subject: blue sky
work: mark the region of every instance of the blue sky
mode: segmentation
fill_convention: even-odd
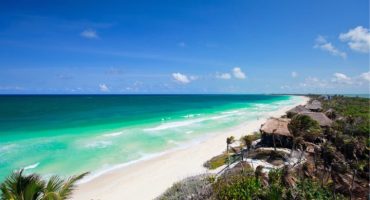
[[[67,94],[101,93],[105,94],[158,93],[347,93],[369,93],[369,52],[370,44],[369,21],[369,0],[281,0],[255,0],[235,1],[231,0],[155,1],[76,1],[36,1],[28,0],[10,1],[4,0],[0,7],[0,94],[52,94],[56,93]]]

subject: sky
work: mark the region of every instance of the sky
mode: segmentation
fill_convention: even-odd
[[[369,83],[370,79],[369,64],[370,36],[369,29],[369,0],[363,0],[223,0],[188,0],[184,1],[166,0],[99,1],[57,0],[53,1],[25,0],[2,0],[0,7],[0,94],[208,94],[229,93],[233,94],[256,93],[331,93],[358,94],[369,93]]]

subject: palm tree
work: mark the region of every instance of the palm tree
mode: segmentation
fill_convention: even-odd
[[[36,174],[26,175],[23,174],[23,170],[19,170],[21,171],[14,172],[0,185],[1,195],[1,200],[65,200],[70,198],[75,187],[75,183],[89,173],[84,173],[77,176],[73,176],[66,180],[63,180],[57,176],[52,176],[47,182],[42,180],[41,176]]]
[[[354,181],[357,174],[358,163],[358,159],[357,155],[362,152],[364,152],[366,147],[361,144],[358,140],[359,139],[353,139],[351,143],[352,143],[352,154],[353,159],[352,164],[352,177],[350,191],[350,199],[353,199],[353,195]]]
[[[332,179],[333,185],[333,191],[334,199],[337,199],[336,190],[336,183],[338,182],[337,178],[339,174],[343,174],[347,172],[347,169],[346,162],[342,160],[334,160],[332,164],[331,170],[331,174],[330,174]]]
[[[293,151],[296,147],[296,141],[294,138],[297,138],[310,135],[315,135],[319,133],[321,133],[321,129],[317,121],[313,120],[311,117],[304,115],[295,115],[292,119],[290,123],[288,125],[289,132],[293,135],[293,140],[292,150],[290,155],[292,158],[293,152]]]
[[[244,144],[246,147],[247,157],[253,142],[253,137],[250,135],[245,135],[247,136],[243,136],[241,139]],[[242,152],[242,160],[244,159],[244,155]],[[253,165],[253,162],[251,162],[252,169],[253,167],[254,169]]]
[[[236,139],[232,136],[231,136],[226,139],[227,147],[228,162],[228,168],[230,165],[230,156],[229,152],[230,144],[232,144],[235,140]]]
[[[328,169],[331,170],[333,161],[335,160],[335,156],[336,148],[332,145],[328,143],[325,143],[321,148],[321,155],[323,160],[324,168],[327,173]],[[324,182],[324,172],[323,174],[322,181],[322,186]]]
[[[256,179],[260,179],[262,177],[263,173],[263,168],[265,168],[261,165],[260,165],[256,167],[255,173],[255,177]]]
[[[351,136],[353,137],[353,131],[354,133],[353,128],[355,124],[355,118],[351,115],[350,115],[346,118],[346,122],[349,126]]]
[[[1,195],[1,199],[4,200],[33,200],[40,199],[40,196],[42,196],[42,191],[45,186],[45,183],[44,183],[39,175],[33,174],[26,176],[23,175],[23,170],[18,171],[20,172],[15,172],[8,177],[6,179],[0,186],[0,189],[2,193]]]
[[[321,160],[320,158],[321,154],[320,153],[321,149],[319,147],[315,146],[314,149],[314,164],[315,170],[314,168],[315,175],[317,175],[317,171],[318,165],[319,164]]]
[[[306,149],[305,140],[304,142],[303,137],[296,137],[298,138],[294,138],[294,141],[296,145],[297,149],[299,149],[301,152],[298,160],[295,164],[294,162],[293,168],[296,164],[297,165],[301,164],[304,153]],[[303,175],[301,171],[302,171],[302,167],[300,167],[298,172],[299,174],[297,175]]]
[[[289,165],[284,165],[283,169],[282,170],[282,181],[283,185],[287,188],[294,188],[295,186],[295,184],[296,180],[292,174],[291,167],[290,169]]]

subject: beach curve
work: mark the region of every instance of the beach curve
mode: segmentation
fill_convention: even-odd
[[[301,101],[291,105],[282,107],[275,111],[270,112],[264,116],[259,118],[228,129],[219,133],[215,134],[208,138],[192,145],[187,146],[184,148],[180,148],[129,164],[111,170],[101,174],[90,181],[84,182],[79,185],[73,197],[73,199],[125,199],[152,199],[158,196],[162,193],[175,182],[187,177],[208,172],[206,168],[203,167],[203,163],[212,157],[219,154],[225,150],[225,138],[232,135],[237,138],[248,133],[258,130],[263,122],[269,117],[278,117],[285,114],[286,111],[298,105],[304,104],[308,101],[308,97],[301,97]]]

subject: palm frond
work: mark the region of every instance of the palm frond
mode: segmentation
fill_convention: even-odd
[[[44,181],[42,181],[41,177],[37,175],[33,174],[29,175],[23,175],[23,170],[19,170],[19,171],[14,172],[8,177],[5,180],[0,186],[0,189],[2,193],[1,195],[1,199],[10,199],[19,200],[17,199],[26,200],[37,200],[42,194],[42,189],[44,186]]]
[[[48,181],[46,185],[45,190],[44,192],[46,193],[53,192],[61,190],[61,189],[63,185],[63,180],[58,176],[52,176]]]
[[[77,176],[74,176],[70,178],[65,182],[64,183],[60,191],[59,192],[60,197],[63,199],[69,199],[71,197],[72,193],[72,192],[75,188],[75,183],[79,180],[80,180],[88,174],[88,172],[81,174]]]

